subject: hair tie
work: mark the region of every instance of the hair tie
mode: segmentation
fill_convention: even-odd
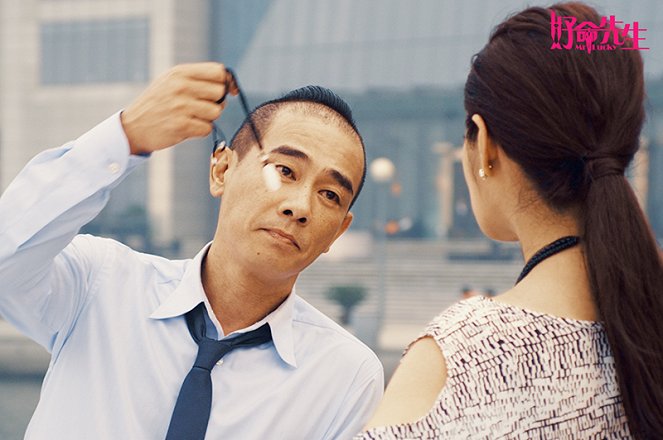
[[[591,181],[595,181],[601,178],[614,175],[624,175],[625,168],[619,160],[613,156],[593,154],[591,155],[585,155],[582,159],[585,165],[585,170]]]

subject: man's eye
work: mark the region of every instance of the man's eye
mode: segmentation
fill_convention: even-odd
[[[328,190],[324,190],[323,193],[323,194],[327,199],[335,202],[339,204],[340,204],[340,199],[338,195],[332,191]]]
[[[288,167],[283,165],[276,165],[277,170],[284,176],[290,178],[294,178],[294,174],[292,170]]]

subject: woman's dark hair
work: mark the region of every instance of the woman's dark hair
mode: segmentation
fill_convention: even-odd
[[[551,29],[551,9],[558,16],[577,17],[577,24],[587,21],[600,24],[601,18],[595,10],[581,3],[563,3],[548,8],[529,8],[509,18],[494,29],[487,45],[474,57],[465,88],[466,127],[468,142],[475,143],[478,128],[470,119],[473,114],[482,115],[491,137],[520,166],[541,198],[557,212],[578,212],[591,290],[613,353],[623,403],[632,435],[641,438],[663,438],[663,264],[652,232],[624,173],[639,147],[639,136],[645,116],[643,66],[639,51],[621,49],[632,46],[631,39],[612,50],[582,50],[574,40],[572,49],[564,49],[570,35],[563,29],[559,48],[552,48]],[[606,32],[599,30],[599,43]]]

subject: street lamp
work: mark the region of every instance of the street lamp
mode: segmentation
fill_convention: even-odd
[[[392,180],[395,174],[395,166],[391,160],[385,157],[377,158],[371,162],[369,171],[372,179],[378,183],[386,183]]]
[[[379,340],[379,336],[382,330],[384,320],[386,305],[386,232],[385,228],[387,220],[387,202],[389,190],[389,184],[394,177],[396,170],[392,161],[384,157],[380,157],[372,161],[369,168],[369,172],[372,180],[378,184],[377,193],[377,210],[376,214],[377,224],[377,233],[376,237],[377,241],[376,251],[377,255],[378,297],[377,319],[375,335],[374,348],[378,348]]]

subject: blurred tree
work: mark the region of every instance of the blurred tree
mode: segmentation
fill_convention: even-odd
[[[355,307],[365,299],[366,295],[366,288],[361,285],[337,285],[329,288],[327,292],[327,298],[339,304],[342,308],[341,323],[347,326],[350,322],[351,314]]]

